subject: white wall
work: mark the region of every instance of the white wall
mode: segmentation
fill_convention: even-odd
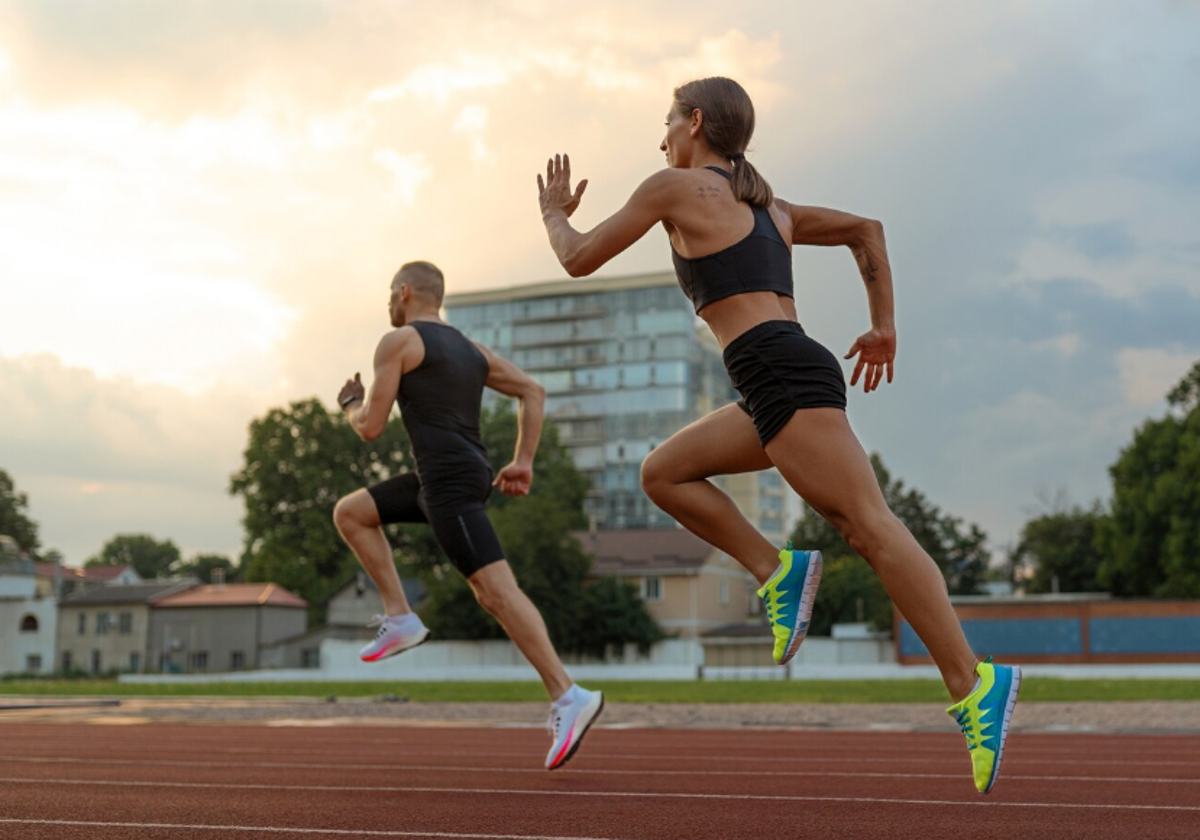
[[[0,580],[0,675],[26,673],[29,656],[41,656],[41,667],[38,673],[50,673],[56,669],[55,646],[57,623],[56,603],[52,598],[36,598],[36,577],[22,575],[1,575]],[[34,616],[38,624],[37,632],[20,632],[23,619],[29,615]]]

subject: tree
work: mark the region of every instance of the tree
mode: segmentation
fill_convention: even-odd
[[[1028,572],[1017,576],[1025,578],[1025,590],[1031,594],[1054,592],[1094,592],[1102,589],[1098,576],[1101,558],[1096,540],[1107,516],[1102,507],[1097,501],[1090,510],[1076,506],[1043,514],[1027,521],[1023,527],[1017,544],[1010,553],[1010,560],[1016,569]]]
[[[198,554],[182,564],[175,570],[179,575],[194,577],[208,584],[214,583],[214,572],[220,569],[223,573],[222,580],[227,583],[235,582],[239,576],[239,571],[231,560],[224,555],[212,554]]]
[[[986,534],[974,522],[966,527],[960,518],[945,514],[918,490],[907,488],[902,480],[892,478],[878,454],[872,454],[870,461],[888,506],[905,525],[942,571],[951,594],[975,594],[986,577],[989,559]],[[863,601],[865,613],[880,630],[891,626],[891,619],[885,608],[876,608],[882,588],[873,572],[864,575],[865,565],[837,529],[805,503],[802,515],[790,539],[797,548],[821,550],[827,562],[813,620],[813,627],[827,630],[829,624],[857,620],[859,599]],[[854,562],[837,563],[848,558]]]
[[[0,468],[0,535],[11,536],[22,550],[32,552],[39,547],[38,525],[27,516],[28,499],[26,494],[18,492],[10,475],[4,470]]]
[[[1172,411],[1162,419],[1148,421],[1135,431],[1133,439],[1110,469],[1113,485],[1111,512],[1100,531],[1097,543],[1103,557],[1098,574],[1099,582],[1117,595],[1181,598],[1200,598],[1200,375],[1200,373],[1199,361],[1167,396]]]
[[[123,534],[115,536],[105,543],[99,553],[85,561],[85,567],[131,565],[139,576],[147,580],[169,576],[172,567],[180,561],[180,550],[171,540],[160,541],[147,534]]]

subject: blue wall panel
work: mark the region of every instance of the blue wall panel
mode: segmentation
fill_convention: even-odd
[[[1092,618],[1089,622],[1091,652],[1098,654],[1154,654],[1187,653],[1200,654],[1200,616],[1170,616],[1166,617],[1132,617]]]
[[[1075,618],[1053,618],[1049,619],[979,619],[962,621],[963,630],[973,650],[982,655],[1079,655],[1083,654],[1081,622]],[[929,656],[928,651],[907,622],[903,620],[900,625],[900,656]]]

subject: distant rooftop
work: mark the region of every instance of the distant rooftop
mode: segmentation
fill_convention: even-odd
[[[572,533],[586,551],[595,555],[593,573],[602,575],[625,574],[653,574],[658,575],[685,574],[696,571],[717,551],[702,539],[681,528],[648,528],[643,529],[601,530],[593,532],[584,531]]]
[[[447,294],[444,300],[445,307],[461,306],[567,295],[585,294],[662,286],[673,286],[678,282],[672,272],[654,272],[642,274],[611,277],[592,277],[584,279],[563,279],[538,282],[470,292]]]
[[[163,599],[155,603],[155,607],[164,608],[238,606],[249,606],[260,605],[284,607],[304,608],[308,606],[307,602],[283,587],[273,583],[234,583],[225,584],[201,585]]]
[[[72,593],[64,597],[59,603],[63,606],[89,606],[131,604],[152,604],[164,597],[197,585],[195,578],[186,580],[160,581],[140,584],[99,586]]]

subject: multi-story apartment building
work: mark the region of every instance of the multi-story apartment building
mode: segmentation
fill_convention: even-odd
[[[656,273],[636,276],[553,281],[487,291],[448,295],[445,304],[447,321],[532,373],[547,390],[547,411],[577,465],[593,482],[585,510],[598,529],[669,528],[676,523],[650,501],[640,489],[639,472],[643,457],[673,433],[717,407],[737,400],[721,361],[720,350],[679,289],[672,273]],[[785,485],[776,471],[721,478],[724,487],[769,540],[782,544],[787,526]]]

